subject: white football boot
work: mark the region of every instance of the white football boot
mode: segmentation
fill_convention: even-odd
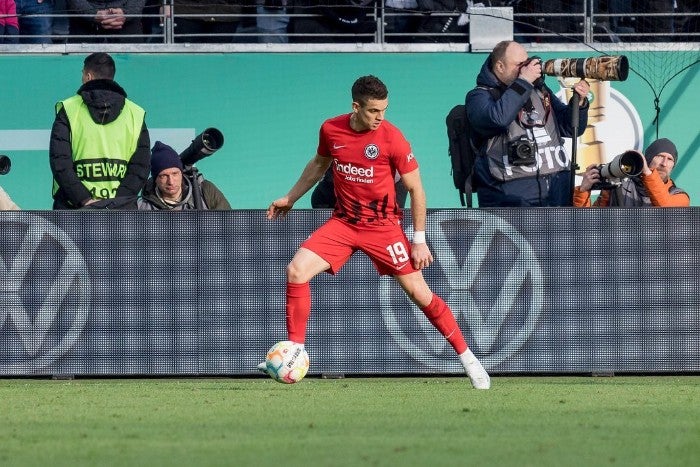
[[[267,370],[267,367],[266,362],[263,362],[257,365],[257,369],[262,372],[269,376],[269,374]]]
[[[482,365],[469,348],[462,354],[458,356],[472,384],[475,389],[490,389],[490,377]]]

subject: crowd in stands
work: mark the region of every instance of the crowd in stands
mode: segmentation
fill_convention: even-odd
[[[96,42],[136,43],[150,42],[201,43],[286,43],[383,42],[404,43],[427,42],[468,42],[470,14],[474,7],[513,6],[515,37],[520,42],[583,42],[586,11],[582,0],[554,0],[546,2],[531,0],[485,0],[478,2],[469,0],[130,0],[0,0],[0,43],[73,43]],[[593,15],[593,42],[670,41],[700,41],[700,19],[696,0],[594,0],[588,13]]]

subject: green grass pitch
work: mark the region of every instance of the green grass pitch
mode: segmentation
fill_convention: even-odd
[[[418,377],[322,379],[308,378],[295,385],[284,385],[265,378],[109,379],[0,379],[0,466],[393,466],[691,466],[700,465],[700,376],[530,377],[493,377],[491,391],[473,391],[466,377]]]

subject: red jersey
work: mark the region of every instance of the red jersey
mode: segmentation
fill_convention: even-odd
[[[352,224],[379,225],[399,224],[401,217],[401,210],[396,201],[394,173],[402,175],[418,168],[418,164],[411,150],[410,145],[398,128],[384,120],[377,129],[358,132],[350,127],[350,114],[345,114],[327,120],[321,125],[317,153],[322,156],[334,158],[331,166],[337,202],[332,216]]]

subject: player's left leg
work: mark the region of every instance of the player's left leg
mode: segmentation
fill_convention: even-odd
[[[424,278],[421,271],[416,271],[408,274],[394,276],[411,301],[419,307],[433,325],[447,340],[459,356],[461,362],[474,387],[478,389],[490,389],[490,377],[479,361],[469,349],[453,313],[445,301],[431,291]]]
[[[460,360],[474,387],[478,389],[488,389],[490,385],[489,375],[468,347],[461,331],[451,310],[442,298],[432,292],[425,280],[420,270],[415,269],[411,259],[411,247],[401,227],[396,225],[367,228],[359,238],[359,248],[369,256],[380,275],[391,275],[396,279],[411,301],[419,307],[433,325],[447,340],[459,356]]]

